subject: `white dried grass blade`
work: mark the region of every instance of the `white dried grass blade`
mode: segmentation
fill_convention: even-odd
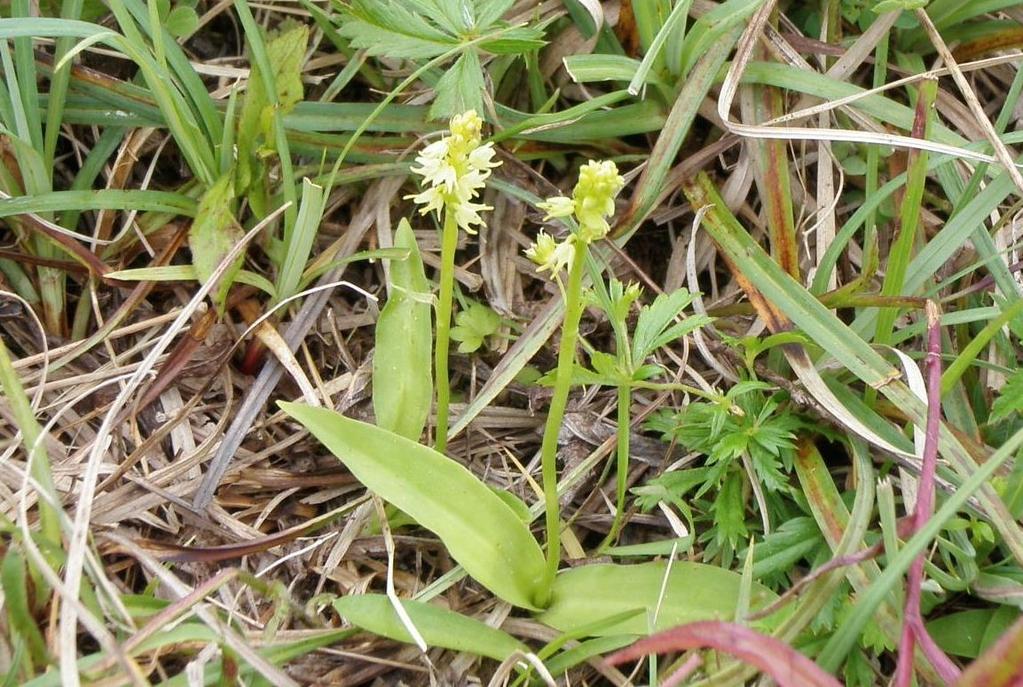
[[[833,141],[849,142],[925,150],[933,153],[994,164],[1002,163],[1000,158],[972,151],[965,148],[912,137],[869,131],[859,131],[832,129],[824,129],[817,127],[782,127],[775,124],[800,119],[851,104],[858,100],[891,88],[949,72],[945,69],[932,71],[897,81],[875,89],[865,90],[856,94],[774,119],[761,125],[748,125],[730,119],[730,111],[745,68],[751,58],[756,41],[763,30],[775,4],[775,0],[769,0],[757,11],[740,40],[736,54],[723,83],[717,105],[717,112],[723,124],[730,132],[740,136],[763,139]]]
[[[951,52],[924,9],[917,9],[916,15],[938,53],[946,64],[955,83],[966,101],[968,107],[993,147],[997,159],[1006,169],[1017,188],[1023,192],[1023,177],[1006,146],[1000,139],[985,111],[963,74]]]
[[[704,206],[697,211],[691,226],[690,237],[686,257],[686,273],[690,294],[694,295],[691,305],[695,314],[706,316],[707,312],[702,299],[702,294],[699,290],[698,273],[696,265],[696,239],[702,223],[703,216],[710,210],[712,206]],[[739,381],[737,374],[726,364],[720,361],[709,348],[701,328],[697,328],[693,333],[693,340],[704,361],[726,380],[735,383]]]
[[[893,445],[868,427],[846,408],[828,387],[803,348],[787,347],[785,351],[786,358],[806,390],[845,427],[876,447],[912,463],[916,462],[916,456]]]
[[[531,652],[527,653],[517,650],[501,663],[488,683],[488,687],[501,687],[508,684],[512,671],[521,663],[525,662],[532,666],[547,687],[557,687],[557,683],[546,667],[536,654]]]
[[[225,643],[275,687],[301,687],[298,683],[280,669],[272,664],[255,650],[231,627],[221,621],[205,603],[199,603],[194,608],[195,614],[221,637]],[[108,533],[107,537],[123,547],[179,599],[184,597],[194,591],[158,561],[130,540],[115,533]],[[252,230],[246,238],[256,231],[258,227]],[[224,260],[229,265],[229,259]]]
[[[907,385],[913,394],[926,406],[928,402],[926,385],[922,374],[916,363],[907,355],[897,349],[891,348],[898,358],[902,366]],[[900,478],[905,508],[907,512],[914,512],[918,493],[918,480],[916,476],[911,474],[903,467],[899,466]],[[926,428],[920,424],[914,423],[913,432],[915,453],[918,460],[922,464],[926,435]]]
[[[423,655],[426,662],[432,666],[427,653],[429,648],[425,640],[401,603],[397,595],[394,584],[394,560],[395,548],[386,513],[381,499],[375,493],[372,498],[383,536],[387,558],[386,583],[386,595],[399,620]]]
[[[603,27],[604,21],[604,13],[601,3],[597,0],[577,0],[579,4],[583,6],[585,10],[589,13],[594,22],[595,28],[595,33],[599,33]]]

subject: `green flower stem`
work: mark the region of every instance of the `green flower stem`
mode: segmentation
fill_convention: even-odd
[[[617,387],[617,428],[616,432],[617,448],[616,481],[616,506],[614,518],[608,533],[598,549],[602,550],[616,541],[623,520],[630,451],[630,431],[631,419],[630,415],[631,387],[625,385]]]
[[[454,280],[454,265],[458,234],[458,229],[454,212],[446,209],[442,235],[440,280],[437,313],[435,352],[436,424],[435,448],[441,454],[446,450],[449,421],[450,386],[448,362],[450,338],[450,329]]]
[[[558,362],[552,400],[546,420],[541,450],[542,479],[545,502],[545,518],[547,537],[547,566],[544,589],[550,590],[560,562],[560,506],[557,494],[557,440],[566,408],[575,359],[579,325],[584,307],[582,295],[582,281],[589,247],[584,242],[577,240],[573,257],[569,270],[565,298],[566,308],[559,347]]]

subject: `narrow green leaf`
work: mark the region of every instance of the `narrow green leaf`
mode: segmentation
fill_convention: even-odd
[[[301,202],[294,225],[285,235],[283,250],[284,256],[280,266],[277,284],[278,301],[288,298],[298,292],[300,282],[318,233],[326,201],[324,189],[307,178],[303,179]]]
[[[587,83],[605,81],[623,81],[627,82],[633,79],[640,65],[638,60],[622,55],[600,54],[579,54],[565,57],[563,63],[570,77],[577,83]]]
[[[665,561],[633,565],[591,565],[562,571],[554,581],[551,606],[537,617],[540,621],[561,631],[568,631],[632,609],[645,609],[645,613],[602,628],[594,634],[600,636],[631,634],[647,634],[698,620],[733,619],[739,598],[741,577],[736,573],[714,566],[690,562],[674,562],[669,573]],[[753,609],[774,601],[775,594],[755,583],[751,600]],[[663,585],[664,595],[660,596]]]
[[[55,556],[62,546],[60,500],[53,481],[50,458],[47,452],[42,430],[16,371],[2,337],[0,337],[0,390],[14,420],[14,424],[20,432],[23,445],[32,462],[31,475],[37,481],[33,488],[39,490],[39,527],[43,540],[48,544],[50,562],[57,565]]]
[[[633,363],[637,368],[652,352],[708,323],[710,319],[704,316],[684,317],[682,310],[691,303],[693,298],[687,289],[679,289],[669,294],[659,294],[650,305],[644,306],[641,310],[636,323],[633,345]],[[676,322],[676,318],[680,318],[681,322]]]
[[[282,402],[279,407],[300,422],[345,464],[364,485],[438,535],[452,556],[476,580],[500,598],[523,608],[536,609],[535,599],[543,596],[540,586],[544,575],[544,557],[539,545],[515,512],[463,466],[431,449],[386,430],[348,418],[329,410]]]
[[[33,618],[29,605],[29,592],[24,558],[16,546],[11,546],[4,557],[0,571],[0,581],[3,589],[7,614],[12,629],[27,643],[33,664],[41,668],[48,662],[46,645],[39,627],[39,623]]]
[[[198,281],[198,275],[194,265],[169,265],[155,267],[130,269],[111,272],[106,274],[105,278],[126,281]],[[272,297],[276,297],[277,293],[273,284],[260,274],[242,269],[235,276],[235,281],[258,288]]]
[[[433,604],[409,600],[401,600],[402,605],[414,625],[428,645],[483,656],[502,661],[517,651],[526,652],[528,648],[509,634],[477,620]],[[415,643],[386,596],[381,594],[366,594],[339,598],[333,602],[336,610],[352,624],[375,634],[397,641],[408,643]]]
[[[0,199],[0,217],[5,217],[28,213],[62,212],[72,210],[81,211],[106,209],[113,210],[126,210],[133,209],[156,212],[166,212],[184,216],[194,216],[197,210],[195,201],[181,194],[161,191],[142,191],[106,189],[102,190],[85,190],[57,191],[41,194]]]
[[[432,402],[432,335],[430,290],[414,234],[407,220],[403,218],[396,231],[394,247],[409,251],[405,260],[393,260],[390,264],[390,284],[388,300],[381,311],[376,325],[373,364],[373,404],[377,425],[414,441],[418,440],[425,426]]]

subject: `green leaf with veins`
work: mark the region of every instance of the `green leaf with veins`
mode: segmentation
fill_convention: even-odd
[[[363,49],[371,56],[383,56],[399,59],[430,59],[449,53],[464,45],[454,64],[442,69],[439,79],[434,85],[436,96],[429,113],[431,119],[447,117],[472,109],[482,113],[486,86],[480,53],[516,55],[544,46],[542,30],[524,26],[507,27],[500,19],[513,3],[502,0],[349,0],[341,12],[338,33],[349,40],[352,47]],[[466,46],[468,42],[491,36],[494,38]]]
[[[204,284],[211,278],[221,262],[245,235],[232,212],[235,196],[232,171],[229,171],[204,193],[199,203],[195,221],[190,228],[188,238],[196,273],[200,282]],[[225,271],[216,290],[211,293],[211,297],[219,313],[223,314],[228,291],[244,260],[243,251]]]

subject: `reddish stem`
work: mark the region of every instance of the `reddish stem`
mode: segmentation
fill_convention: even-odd
[[[910,536],[921,529],[932,515],[933,510],[937,454],[941,415],[941,347],[940,312],[935,302],[927,301],[926,308],[928,332],[927,361],[927,389],[928,405],[924,447],[916,506]],[[915,642],[919,640],[922,651],[942,679],[947,683],[955,682],[960,673],[959,669],[935,643],[925,628],[920,611],[920,606],[925,556],[922,552],[912,563],[908,575],[904,622],[894,683],[894,687],[909,687],[912,679]]]

